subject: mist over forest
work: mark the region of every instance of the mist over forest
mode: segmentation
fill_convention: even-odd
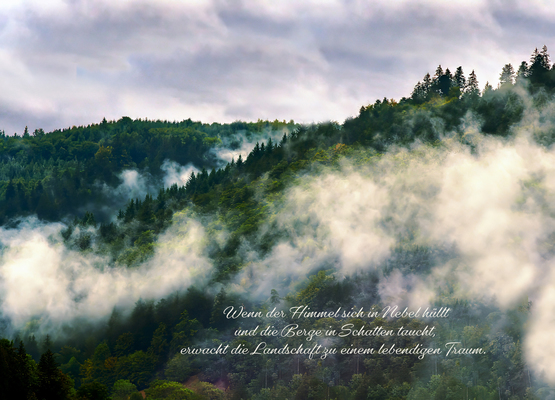
[[[0,390],[10,399],[154,399],[462,399],[555,399],[555,344],[552,340],[555,306],[555,69],[545,46],[518,66],[503,65],[498,83],[486,83],[482,91],[476,73],[439,66],[415,85],[412,93],[398,100],[385,98],[360,107],[357,115],[342,122],[329,121],[305,125],[287,120],[206,124],[189,119],[178,122],[122,119],[46,132],[40,129],[11,136],[0,133]],[[435,336],[356,336],[312,338],[310,345],[366,348],[395,345],[400,348],[440,347],[447,342],[459,342],[464,348],[483,348],[483,354],[426,355],[406,354],[334,354],[322,359],[301,355],[250,356],[182,353],[182,349],[244,346],[253,351],[262,338],[238,336],[233,332],[271,325],[281,329],[293,322],[304,330],[336,329],[348,324],[359,329],[434,329]],[[288,310],[305,306],[315,311],[356,310],[450,308],[449,318],[310,318],[294,320]],[[264,340],[270,348],[309,344],[305,337],[271,337]],[[231,306],[258,313],[255,318],[226,318],[224,311]],[[266,316],[271,309],[288,316],[276,320]]]

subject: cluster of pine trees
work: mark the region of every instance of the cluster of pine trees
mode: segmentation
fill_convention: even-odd
[[[475,98],[480,95],[479,82],[473,69],[467,80],[464,74],[462,66],[458,67],[453,75],[448,67],[445,72],[440,64],[432,78],[428,72],[422,81],[417,82],[410,99],[421,103],[429,100],[435,96],[450,98],[465,96]],[[536,47],[530,58],[530,64],[523,60],[516,73],[511,63],[505,64],[500,75],[498,88],[507,88],[516,85],[526,86],[532,92],[541,89],[551,92],[554,88],[555,78],[547,48],[545,44],[540,52]],[[486,94],[494,88],[487,81],[482,94]]]

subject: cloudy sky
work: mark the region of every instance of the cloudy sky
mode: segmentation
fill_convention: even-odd
[[[298,122],[341,121],[358,112],[360,106],[385,97],[398,99],[410,94],[415,83],[440,64],[453,70],[461,64],[467,76],[474,68],[482,88],[487,80],[495,86],[503,65],[509,62],[516,66],[528,58],[535,47],[551,46],[555,55],[555,5],[547,0],[506,1],[454,0],[447,1],[375,0],[283,0],[189,1],[167,0],[40,0],[4,1],[0,1],[0,126],[7,134],[22,133],[23,127],[53,129],[99,122],[104,116],[109,120],[123,117],[176,120],[191,119],[205,122],[267,119],[294,120]]]

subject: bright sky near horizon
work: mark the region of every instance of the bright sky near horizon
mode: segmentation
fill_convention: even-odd
[[[433,74],[438,64],[453,71],[461,64],[466,75],[475,70],[482,89],[487,80],[495,87],[504,64],[512,63],[516,70],[521,61],[528,61],[533,50],[546,44],[555,56],[555,3],[547,1],[492,1],[330,0],[256,0],[219,1],[135,0],[36,0],[4,1],[0,2],[0,128],[9,134],[42,128],[46,131],[76,125],[85,125],[123,117],[176,120],[191,119],[206,122],[230,122],[236,120],[276,119],[310,123],[330,120],[341,121],[356,114],[361,106],[385,97],[398,99],[409,94],[426,72]]]

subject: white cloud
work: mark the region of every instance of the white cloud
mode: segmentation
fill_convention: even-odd
[[[24,329],[30,321],[38,320],[41,332],[57,333],[66,325],[70,325],[77,320],[99,321],[109,317],[115,305],[130,310],[138,299],[159,299],[175,291],[183,290],[193,283],[203,284],[212,272],[211,263],[203,253],[206,243],[204,229],[200,223],[183,215],[176,214],[171,227],[159,237],[154,255],[150,260],[132,269],[121,266],[110,265],[106,258],[89,253],[85,254],[67,249],[62,242],[60,232],[65,227],[61,224],[41,224],[34,220],[25,221],[17,230],[0,228],[0,240],[3,250],[0,260],[0,298],[3,316],[9,318],[14,329]]]
[[[191,164],[185,165],[187,166],[182,166],[177,163],[167,160],[166,159],[160,168],[165,172],[164,183],[164,187],[168,188],[175,184],[179,186],[185,186],[192,173],[198,174],[199,170]]]

